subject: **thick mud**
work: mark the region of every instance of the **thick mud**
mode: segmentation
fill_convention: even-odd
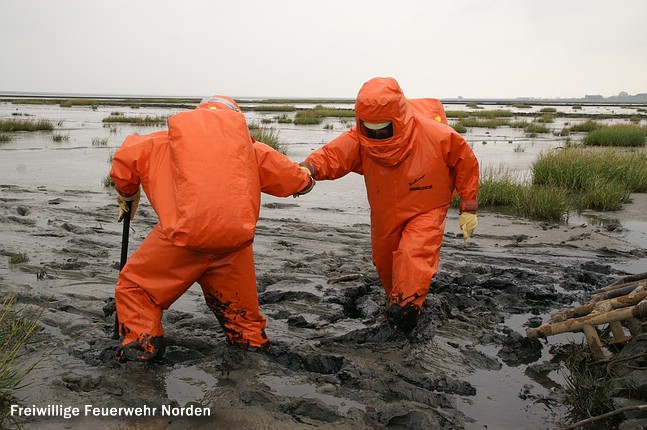
[[[316,192],[304,198],[265,201],[254,244],[261,310],[268,319],[267,333],[273,345],[263,354],[230,348],[218,323],[195,285],[166,312],[163,320],[168,344],[164,360],[155,364],[119,363],[111,359],[118,342],[113,339],[113,291],[119,265],[122,226],[115,221],[118,209],[110,193],[74,189],[59,191],[38,187],[3,184],[0,191],[0,292],[16,291],[21,306],[46,306],[37,340],[29,348],[29,357],[42,360],[27,380],[29,384],[16,392],[15,404],[27,408],[50,408],[46,416],[19,416],[14,418],[28,429],[88,428],[247,429],[407,429],[556,428],[566,415],[558,363],[550,353],[548,340],[528,340],[524,329],[541,325],[551,311],[589,301],[590,292],[608,285],[627,273],[622,266],[646,259],[647,250],[627,241],[624,231],[584,223],[576,226],[540,223],[499,215],[481,213],[475,237],[466,244],[458,233],[457,214],[450,211],[442,252],[441,271],[435,279],[418,327],[407,336],[384,323],[384,294],[371,262],[369,230],[367,223],[326,223],[326,204],[305,207],[305,198],[318,199]],[[133,251],[156,222],[155,214],[144,200],[131,227],[129,250]],[[627,211],[647,209],[645,196],[639,196]],[[25,254],[29,261],[12,265],[10,255]],[[63,409],[79,409],[79,417],[64,418]],[[128,408],[138,408],[144,416],[128,417]],[[580,335],[574,332],[572,339],[582,342]]]

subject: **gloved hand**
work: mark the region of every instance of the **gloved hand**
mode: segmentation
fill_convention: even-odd
[[[119,214],[117,220],[119,223],[124,219],[125,213],[130,212],[130,220],[134,219],[134,215],[140,201],[141,193],[139,189],[136,193],[131,196],[124,196],[119,193],[117,193],[116,199],[118,203],[119,207]],[[131,202],[130,209],[127,202]]]
[[[308,193],[313,189],[316,183],[316,182],[309,168],[305,166],[301,165],[298,167],[309,175],[311,181],[310,185],[305,188],[302,190],[292,195],[295,197],[295,198]]]
[[[468,239],[472,234],[475,228],[477,227],[478,223],[477,217],[475,213],[466,212],[462,212],[459,216],[459,225],[463,233],[464,240],[466,243]]]

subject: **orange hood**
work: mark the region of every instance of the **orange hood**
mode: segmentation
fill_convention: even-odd
[[[380,165],[389,167],[397,165],[404,161],[411,152],[413,147],[411,137],[413,126],[413,110],[396,80],[392,78],[373,78],[364,84],[358,94],[355,106],[356,120],[356,126],[359,141],[362,147],[373,160]],[[377,123],[391,121],[393,126],[393,137],[383,140],[369,139],[361,133],[361,121]]]
[[[242,112],[239,105],[235,101],[235,100],[227,96],[219,95],[215,95],[210,97],[205,98],[197,105],[196,109],[220,109],[226,107],[230,109],[240,113]]]

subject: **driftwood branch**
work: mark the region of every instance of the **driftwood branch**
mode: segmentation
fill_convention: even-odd
[[[360,273],[356,273],[354,274],[340,275],[340,276],[333,278],[328,279],[327,283],[332,284],[342,282],[351,281],[363,278],[365,276],[364,275]]]
[[[642,410],[647,409],[647,404],[642,404],[640,405],[636,405],[623,407],[607,413],[601,415],[588,418],[569,425],[565,427],[562,427],[562,430],[571,430],[591,423],[597,421],[605,419],[624,412],[635,410]]]

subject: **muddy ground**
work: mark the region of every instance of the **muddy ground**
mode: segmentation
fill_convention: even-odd
[[[118,209],[110,193],[73,189],[59,192],[42,187],[1,186],[0,194],[0,292],[16,291],[22,306],[46,306],[40,331],[29,355],[42,360],[24,387],[16,392],[15,404],[25,407],[80,407],[80,417],[16,417],[26,429],[92,428],[96,429],[366,429],[555,428],[566,415],[562,386],[531,381],[510,394],[518,403],[495,402],[501,394],[487,384],[473,383],[475,374],[486,371],[493,381],[520,366],[546,376],[561,366],[549,352],[548,341],[528,341],[524,329],[541,324],[549,312],[588,301],[590,292],[606,286],[628,273],[621,268],[626,263],[645,261],[647,250],[626,240],[626,231],[616,226],[566,225],[535,222],[482,212],[474,238],[465,244],[458,232],[457,213],[450,211],[440,266],[418,328],[407,336],[383,324],[384,295],[371,262],[368,224],[327,225],[325,204],[311,209],[316,223],[298,215],[302,199],[287,199],[264,204],[254,244],[261,309],[268,319],[267,332],[274,344],[268,353],[250,353],[229,347],[216,320],[195,285],[163,316],[168,346],[164,361],[155,364],[119,363],[110,360],[118,341],[111,339],[114,317],[110,312],[121,247],[121,225],[115,222]],[[131,253],[156,222],[155,212],[144,201],[131,227],[130,246]],[[157,412],[141,418],[96,416],[84,410],[87,404],[100,408],[149,407]],[[163,405],[210,412],[210,417],[162,416]],[[647,199],[642,194],[624,211],[639,217],[647,211]],[[10,254],[24,253],[30,261],[10,265]],[[494,402],[490,411],[470,407],[486,399]]]

